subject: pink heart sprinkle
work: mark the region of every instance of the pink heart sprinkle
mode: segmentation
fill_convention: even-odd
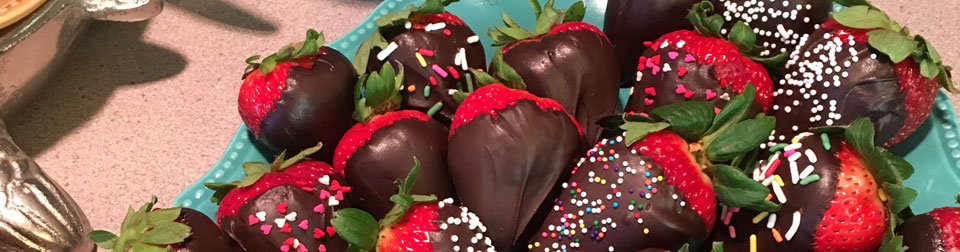
[[[325,210],[325,209],[322,203],[317,205],[316,205],[313,210],[316,213],[323,214]]]
[[[306,252],[309,250],[304,246],[299,246],[297,249],[298,252]],[[449,31],[448,29],[447,31]]]
[[[644,89],[644,92],[652,96],[656,96],[656,92],[654,87],[648,87]]]
[[[684,61],[688,63],[691,62],[693,62],[695,59],[693,55],[691,54],[687,54],[685,57]]]
[[[253,215],[249,215],[248,218],[249,225],[251,226],[256,224],[259,223],[259,219],[257,217]]]
[[[330,192],[326,190],[321,190],[320,195],[320,199],[324,199],[328,198],[332,196]]]
[[[661,68],[657,66],[653,66],[652,69],[652,75],[655,75],[659,72]]]
[[[327,250],[325,246],[326,245],[321,244],[320,246],[319,244],[318,251],[321,252],[326,252]]]
[[[684,68],[686,67],[679,66],[677,70],[679,78],[680,77],[682,77],[687,73],[688,69]]]
[[[260,226],[260,229],[264,235],[269,235],[272,229],[272,225],[266,224]]]
[[[685,94],[686,90],[684,85],[682,84],[678,84],[676,90],[674,91],[678,94]]]
[[[654,102],[654,100],[648,98],[644,98],[644,104],[648,106],[653,104]]]
[[[668,55],[670,59],[676,59],[679,55],[679,53],[674,51],[670,51],[672,52],[668,52]]]
[[[302,229],[306,230],[308,227],[308,220],[304,219],[306,220],[301,221],[298,225],[298,227],[300,227]]]
[[[289,250],[289,247],[291,246],[288,245],[283,245],[280,247],[281,251],[286,252],[290,251]]]
[[[335,199],[340,200],[344,200],[343,192],[342,191],[338,191],[336,195],[335,196],[334,195]]]
[[[719,114],[721,111],[721,109],[717,107],[715,107],[714,111],[715,109],[715,114]]]
[[[709,100],[714,99],[712,98],[716,97],[716,93],[713,91],[709,89],[708,89],[705,91],[706,95],[706,99]]]

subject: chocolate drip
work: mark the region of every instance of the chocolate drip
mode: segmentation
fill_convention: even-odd
[[[940,229],[937,224],[935,219],[927,214],[914,216],[897,227],[897,233],[903,236],[903,246],[907,248],[906,252],[941,252],[945,251]]]
[[[352,113],[354,109],[353,98],[353,89],[358,77],[350,61],[339,52],[325,46],[320,51],[311,68],[297,66],[291,67],[282,96],[275,104],[275,111],[264,116],[260,124],[262,132],[261,140],[280,151],[285,150],[289,153],[297,153],[301,150],[315,146],[320,142],[330,145],[337,143],[341,137],[353,124]],[[311,157],[320,161],[331,162],[335,148],[323,148]]]
[[[604,30],[614,46],[620,67],[620,79],[624,87],[629,87],[633,80],[639,58],[646,49],[641,43],[654,41],[664,34],[679,30],[690,30],[694,28],[686,18],[691,6],[701,0],[608,0],[605,15]]]
[[[512,106],[496,111],[496,117],[483,113],[468,123],[460,126],[450,138],[448,157],[450,173],[464,205],[473,211],[486,223],[496,248],[501,251],[508,251],[527,226],[538,227],[543,216],[537,213],[541,206],[550,203],[545,200],[556,196],[558,180],[565,180],[583,143],[577,127],[566,113],[552,110],[544,111],[530,100],[519,100]]]
[[[792,183],[793,176],[791,175],[790,162],[787,157],[779,156],[780,164],[773,174],[781,177],[784,183],[782,189],[787,201],[778,212],[772,213],[777,215],[774,226],[784,239],[782,243],[776,241],[771,230],[767,226],[768,216],[755,225],[752,220],[760,212],[744,208],[733,214],[728,225],[723,221],[724,212],[721,216],[721,222],[724,226],[718,228],[717,238],[724,242],[724,250],[729,251],[749,251],[751,235],[756,235],[758,251],[813,251],[814,237],[818,225],[831,202],[837,189],[838,177],[841,171],[841,161],[836,157],[842,147],[840,138],[830,137],[831,150],[826,150],[819,136],[810,136],[800,140],[801,147],[794,151],[801,156],[796,161],[799,173],[811,165],[815,168],[810,176],[814,174],[820,176],[819,180],[806,185]],[[798,210],[801,216],[798,228],[795,235],[790,240],[786,240],[786,236],[792,225],[794,218],[794,214]],[[816,163],[811,162],[806,153],[809,149],[816,157]],[[733,226],[736,238],[732,238],[727,226]],[[762,161],[757,169],[767,166],[767,161]],[[775,196],[771,201],[780,203]]]
[[[405,80],[401,94],[404,98],[402,105],[402,109],[411,109],[426,112],[438,102],[442,102],[443,106],[436,114],[434,118],[448,125],[456,111],[458,104],[449,93],[451,89],[461,88],[467,92],[467,82],[464,75],[468,73],[455,63],[456,56],[463,47],[467,64],[470,68],[485,69],[485,57],[482,44],[478,42],[470,43],[467,39],[472,36],[476,36],[470,28],[464,25],[453,25],[447,24],[446,29],[450,31],[450,35],[445,35],[443,29],[428,32],[423,29],[412,29],[400,31],[391,31],[385,32],[388,43],[396,43],[398,47],[385,59],[395,66],[402,64],[405,71]],[[379,71],[382,67],[384,62],[377,59],[377,55],[381,50],[376,48],[370,51],[368,70],[373,71]],[[422,66],[416,54],[420,48],[431,50],[434,56],[423,56],[426,66]],[[443,77],[434,69],[433,64],[437,66],[447,73],[447,77]],[[426,85],[431,87],[429,97],[424,95]],[[415,87],[411,93],[408,88],[411,84]],[[435,86],[430,80],[431,76],[436,82]],[[451,67],[456,73],[451,72]]]
[[[888,57],[872,49],[865,43],[856,43],[852,45],[846,40],[838,44],[836,40],[847,39],[845,35],[838,35],[835,30],[823,28],[817,31],[792,56],[786,67],[787,74],[781,82],[781,88],[774,93],[774,105],[770,114],[778,118],[775,133],[775,141],[787,141],[798,133],[807,131],[814,127],[847,125],[857,119],[863,117],[870,118],[876,131],[875,143],[884,143],[893,138],[903,126],[907,116],[905,106],[906,92],[901,92],[899,80],[895,73],[894,66]],[[822,45],[831,49],[819,49]]]
[[[673,185],[667,183],[663,168],[652,159],[629,148],[623,142],[623,136],[612,139],[604,139],[582,159],[569,180],[561,185],[562,193],[555,201],[551,212],[527,245],[533,251],[634,251],[646,249],[668,249],[675,250],[688,243],[697,245],[707,237],[704,220],[685,201],[683,194]]]
[[[584,127],[587,143],[596,142],[599,138],[602,130],[596,123],[602,118],[615,113],[619,92],[619,71],[613,47],[603,35],[589,30],[573,30],[544,36],[538,41],[521,42],[503,54],[505,62],[512,66],[523,79],[529,92],[535,95],[556,100]]]
[[[390,125],[379,128],[347,161],[344,171],[348,182],[355,191],[349,195],[352,201],[357,207],[370,212],[376,219],[381,219],[390,211],[394,204],[389,198],[396,193],[398,189],[394,181],[405,178],[414,164],[413,157],[417,157],[420,163],[418,182],[411,193],[422,195],[435,195],[439,198],[455,197],[454,187],[447,168],[447,136],[449,132],[446,126],[434,120],[424,121],[414,118],[400,119]]]

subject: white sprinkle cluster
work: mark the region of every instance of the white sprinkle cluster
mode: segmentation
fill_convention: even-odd
[[[761,56],[768,56],[788,51],[800,43],[800,41],[809,34],[802,34],[784,26],[783,24],[798,23],[809,24],[811,21],[809,17],[803,16],[814,7],[810,4],[794,4],[786,0],[721,0],[722,4],[721,8],[723,11],[721,14],[726,22],[733,22],[736,20],[741,20],[753,29],[757,35],[760,42],[764,40],[758,37],[764,37],[773,38],[773,41],[778,41],[781,43],[774,43],[764,42],[762,45],[765,50],[761,52]],[[765,30],[758,28],[760,23],[771,23],[778,24],[775,30]],[[728,31],[724,28],[720,33],[727,35]],[[813,26],[818,27],[819,23]]]
[[[451,250],[456,251],[481,252],[479,251],[495,252],[491,239],[483,234],[487,231],[487,227],[482,223],[477,215],[471,212],[465,207],[459,207],[461,211],[458,219],[456,216],[451,216],[444,220],[436,220],[441,222],[438,229],[442,231],[449,229],[454,226],[462,226],[466,225],[468,229],[475,232],[474,235],[467,237],[461,237],[454,234],[448,238],[455,244]],[[456,207],[452,198],[448,198],[437,203],[439,208],[444,208],[449,206]]]

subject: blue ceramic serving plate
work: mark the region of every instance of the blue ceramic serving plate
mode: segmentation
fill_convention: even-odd
[[[951,204],[956,193],[960,192],[960,137],[956,115],[945,93],[941,91],[937,98],[931,115],[909,139],[891,149],[894,153],[904,156],[917,169],[913,177],[906,181],[907,185],[919,191],[920,195],[912,205],[913,210],[918,213]],[[209,201],[212,191],[205,188],[202,184],[206,182],[227,182],[241,179],[244,175],[240,163],[252,161],[265,161],[275,155],[258,144],[246,127],[241,124],[220,160],[207,172],[194,183],[183,190],[173,203],[198,210],[211,217],[215,216],[217,206]],[[450,5],[447,10],[463,19],[480,36],[485,48],[488,59],[494,55],[494,47],[488,46],[493,42],[484,35],[487,29],[501,23],[501,12],[506,12],[520,24],[526,27],[532,27],[535,21],[528,1],[516,0],[464,0]],[[424,0],[387,0],[382,3],[359,25],[339,39],[327,45],[351,57],[359,45],[376,28],[375,19],[390,12],[405,9],[408,4],[420,4]],[[586,0],[587,10],[584,21],[602,27],[606,0]],[[565,8],[576,0],[556,0],[555,6]],[[621,91],[620,102],[626,101],[627,93]],[[327,143],[327,148],[333,148],[336,143]]]

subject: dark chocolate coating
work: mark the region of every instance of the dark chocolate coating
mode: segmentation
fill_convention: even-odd
[[[532,41],[519,43],[504,54],[504,61],[515,69],[525,82],[527,91],[535,95],[556,100],[573,116],[584,129],[587,143],[592,143],[599,139],[602,129],[596,124],[599,119],[614,114],[617,106],[619,91],[619,71],[613,47],[603,35],[585,29],[568,31],[541,37],[539,41]]]
[[[447,24],[446,28],[452,32],[450,36],[444,35],[443,29],[427,32],[423,29],[415,29],[405,30],[401,32],[389,31],[384,32],[387,41],[396,43],[399,47],[386,58],[396,69],[398,64],[402,64],[405,72],[405,81],[401,95],[404,97],[401,108],[417,110],[425,113],[438,102],[443,102],[443,108],[435,114],[434,118],[448,125],[459,104],[453,98],[449,93],[449,89],[456,89],[462,86],[464,90],[468,89],[464,75],[469,72],[464,70],[459,66],[455,66],[455,58],[461,48],[464,48],[469,68],[485,69],[486,60],[481,42],[468,43],[467,38],[476,34],[468,27]],[[381,50],[375,47],[370,53],[368,67],[369,71],[379,71],[384,63],[377,59],[377,55]],[[439,66],[446,71],[452,65],[461,77],[456,79],[450,72],[447,77],[443,79],[431,66],[435,64]],[[434,50],[434,56],[424,57],[428,67],[422,67],[415,54],[421,48]],[[429,98],[424,96],[424,88],[427,84],[431,86]],[[437,86],[432,86],[429,80],[432,75],[437,81]],[[416,87],[415,92],[410,92],[406,89],[410,84]],[[398,29],[404,29],[401,25]]]
[[[721,31],[724,36],[737,21],[742,21],[757,32],[756,44],[765,48],[760,56],[774,56],[780,53],[790,53],[800,44],[801,38],[814,32],[819,25],[828,20],[833,9],[833,0],[784,0],[768,1],[746,0],[711,0],[717,13],[724,17],[726,29]]]
[[[688,206],[682,193],[673,185],[667,183],[663,168],[651,158],[627,147],[621,136],[614,139],[605,139],[589,152],[580,162],[571,178],[561,186],[561,195],[555,200],[553,209],[528,244],[532,251],[561,251],[564,247],[569,251],[626,251],[630,252],[650,248],[676,250],[688,243],[696,245],[708,237],[704,221],[697,212]],[[570,231],[570,225],[576,233],[563,234]],[[571,213],[577,218],[569,218]],[[580,227],[580,222],[586,226]]]
[[[468,212],[467,208],[463,207],[459,207],[451,204],[445,204],[437,209],[437,217],[432,221],[439,229],[429,232],[429,239],[433,247],[433,251],[455,251],[453,246],[458,246],[460,251],[469,251],[484,252],[493,247],[491,238],[483,234],[487,228],[480,223],[476,226],[472,227],[471,222],[479,222],[480,220],[474,215]],[[453,235],[457,236],[457,242],[452,239]],[[467,250],[472,247],[475,250]],[[447,220],[455,220],[452,222]],[[473,241],[476,237],[476,242]]]
[[[611,41],[615,48],[620,67],[621,80],[624,87],[629,87],[633,80],[639,58],[646,49],[642,43],[648,41],[654,41],[664,34],[679,30],[690,30],[694,28],[686,18],[690,7],[701,0],[608,0],[605,14],[604,31]]]
[[[300,241],[301,246],[305,246],[311,251],[315,251],[322,243],[329,252],[339,252],[346,251],[347,245],[338,235],[330,236],[326,229],[336,210],[348,207],[345,200],[338,206],[330,207],[327,200],[321,200],[317,192],[321,188],[318,183],[317,189],[312,192],[308,192],[298,187],[290,185],[283,185],[268,190],[262,194],[251,199],[239,208],[237,216],[224,216],[221,220],[221,228],[229,234],[244,248],[249,251],[268,252],[279,252],[287,239],[292,237]],[[282,232],[276,225],[275,220],[285,218],[289,213],[297,212],[295,221],[285,221],[290,229],[289,233]],[[248,216],[254,216],[261,211],[266,213],[266,219],[253,225],[249,224]],[[279,203],[287,203],[287,213],[279,213],[276,207]],[[314,228],[318,228],[323,231],[325,235],[319,239],[314,238]],[[324,204],[324,210],[322,214],[315,213],[313,209],[318,204]],[[270,234],[265,235],[261,229],[263,225],[271,226]],[[308,220],[308,229],[303,229],[297,225],[304,220]],[[291,252],[295,250],[291,245]]]
[[[358,76],[351,62],[339,52],[325,46],[315,59],[313,67],[307,68],[296,66],[291,67],[282,96],[275,104],[275,111],[265,114],[260,124],[262,134],[258,139],[279,150],[285,150],[289,153],[298,153],[304,149],[316,146],[320,141],[329,146],[337,144],[342,136],[353,124],[352,113],[354,109],[353,98],[353,88],[357,81]],[[329,163],[332,159],[335,148],[324,148],[310,157]]]
[[[818,135],[801,139],[802,147],[796,150],[802,156],[797,160],[798,174],[809,165],[815,166],[812,174],[819,174],[820,180],[807,185],[793,184],[788,158],[782,155],[778,158],[781,162],[774,174],[781,176],[785,184],[782,188],[787,201],[777,213],[776,222],[774,226],[785,239],[793,221],[793,215],[795,211],[800,211],[801,218],[798,230],[791,240],[785,240],[781,243],[776,242],[770,230],[766,227],[768,219],[764,219],[756,225],[751,221],[759,212],[745,208],[732,215],[730,225],[735,227],[736,238],[730,238],[729,228],[725,226],[718,228],[717,239],[723,241],[724,251],[749,251],[750,243],[749,239],[751,234],[757,234],[757,251],[813,251],[814,236],[818,226],[831,202],[835,194],[839,175],[841,171],[841,161],[836,156],[842,146],[839,138],[831,137],[831,150],[826,150]],[[804,153],[808,149],[813,151],[818,159],[814,165]],[[764,161],[758,167],[766,166],[768,162]],[[780,203],[775,196],[771,201]],[[718,225],[723,225],[722,219]]]
[[[651,67],[646,67],[639,82],[636,77],[637,71],[635,64],[633,71],[633,89],[624,111],[628,112],[649,113],[655,108],[684,101],[710,101],[717,107],[721,108],[728,102],[730,98],[737,95],[732,85],[721,85],[716,75],[714,64],[699,64],[695,59],[688,62],[687,54],[696,57],[682,49],[678,49],[674,43],[665,48],[654,51],[649,48],[641,55],[647,58],[659,56],[661,68],[669,65],[671,69],[667,72],[658,69],[656,75]],[[691,97],[687,98],[683,92],[678,92],[681,83],[684,90],[695,92]],[[679,73],[681,67],[688,70],[681,78]],[[707,90],[712,91],[715,95],[707,99]],[[673,51],[678,55],[673,59],[668,55]],[[653,93],[648,93],[647,89],[653,87]],[[646,104],[647,99],[652,100],[651,104]],[[760,108],[758,103],[756,108]]]
[[[777,118],[777,126],[774,133],[775,141],[787,141],[798,133],[807,131],[814,127],[847,125],[860,117],[869,117],[876,131],[875,142],[879,144],[886,143],[903,127],[907,115],[904,105],[906,93],[900,91],[899,77],[895,74],[894,65],[886,56],[876,51],[864,43],[857,43],[852,46],[846,42],[839,45],[833,42],[833,37],[825,39],[825,34],[834,34],[835,30],[823,28],[813,33],[810,40],[791,56],[786,68],[787,74],[781,84],[781,89],[774,92],[774,105],[770,113]],[[817,46],[841,46],[840,51],[826,50],[818,50]],[[824,72],[816,73],[816,64],[823,64]],[[839,113],[840,119],[830,117],[831,113]],[[831,58],[831,53],[835,61],[824,60],[819,57]],[[840,69],[827,73],[826,68]],[[850,50],[854,50],[857,54],[851,54]],[[845,62],[851,62],[848,68]],[[847,73],[847,77],[843,77],[843,73]],[[815,113],[812,109],[820,110]]]
[[[175,251],[180,252],[219,252],[242,251],[242,249],[238,250],[234,250],[231,246],[232,240],[222,232],[218,226],[208,217],[202,213],[193,209],[187,208],[182,208],[179,216],[176,221],[190,226],[191,230],[191,235],[185,239],[182,243],[178,244]]]
[[[357,150],[347,162],[344,171],[347,181],[354,190],[350,195],[351,201],[359,208],[369,212],[377,219],[383,218],[394,206],[394,202],[390,201],[390,197],[397,193],[398,188],[394,181],[398,179],[405,179],[414,164],[413,157],[417,157],[420,163],[418,182],[414,187],[412,193],[422,195],[434,195],[442,199],[455,197],[454,187],[447,168],[447,136],[449,132],[446,126],[435,120],[425,122],[415,118],[407,118],[396,121],[392,124],[379,129],[361,146]]]
[[[527,100],[518,100],[515,105],[496,111],[496,118],[488,114],[480,114],[469,123],[459,126],[449,140],[448,162],[451,176],[464,205],[477,214],[487,225],[491,237],[497,250],[507,251],[528,226],[538,228],[546,209],[537,213],[541,206],[550,204],[548,199],[556,197],[558,180],[566,180],[583,143],[577,127],[566,112],[552,110],[542,111],[534,102]]]
[[[928,215],[925,214],[912,217],[897,227],[897,233],[903,236],[903,246],[907,248],[906,252],[941,252],[945,251],[942,240],[941,231],[937,224],[935,219]]]

